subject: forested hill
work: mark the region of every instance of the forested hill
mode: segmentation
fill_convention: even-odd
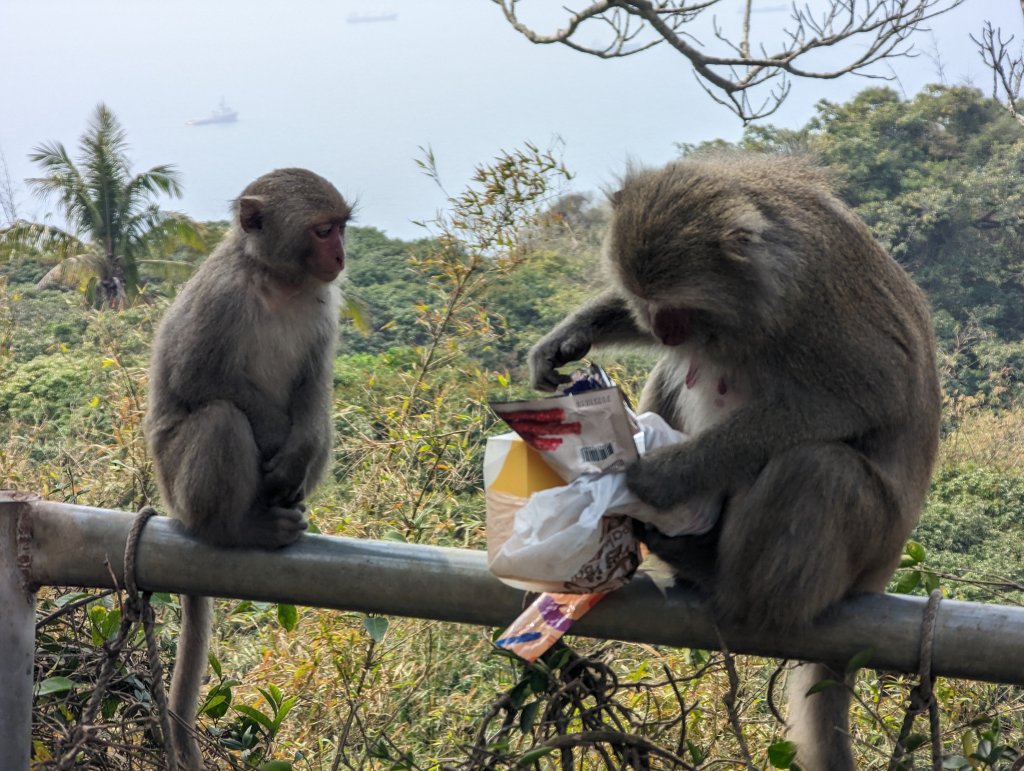
[[[807,152],[835,171],[841,196],[855,208],[894,257],[909,270],[931,299],[949,387],[965,394],[1020,384],[1015,374],[1024,363],[1024,141],[1024,129],[999,104],[971,88],[934,87],[908,101],[889,88],[867,88],[849,103],[820,102],[815,117],[798,131],[751,125],[739,145],[750,150]],[[550,225],[530,241],[533,253],[520,270],[493,286],[485,304],[496,318],[508,320],[505,337],[486,352],[489,363],[521,364],[523,352],[565,307],[588,290],[605,222],[603,195],[572,195],[554,204]],[[368,302],[375,331],[370,336],[347,335],[349,349],[378,353],[390,347],[424,342],[425,332],[415,324],[413,306],[424,298],[423,280],[408,263],[409,245],[370,229],[355,229],[350,236],[350,281],[355,291]],[[698,146],[680,145],[681,155],[724,146],[722,142]],[[991,373],[1005,373],[998,382],[988,382]]]

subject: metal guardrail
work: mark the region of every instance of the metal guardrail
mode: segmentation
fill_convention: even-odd
[[[280,551],[228,550],[207,546],[186,535],[172,520],[157,517],[146,524],[135,561],[139,589],[266,601],[503,627],[522,611],[522,592],[507,587],[488,572],[485,553],[451,548],[311,535]],[[643,570],[630,584],[607,597],[571,628],[572,635],[718,650],[724,642],[732,652],[805,660],[844,660],[871,649],[870,667],[916,673],[925,598],[875,594],[841,602],[810,630],[757,633],[732,628],[716,629],[707,601],[691,590],[666,586],[665,576]],[[28,767],[30,741],[35,589],[42,586],[112,587],[112,574],[121,582],[123,551],[134,514],[44,501],[26,495],[0,492],[0,691],[0,743],[12,768]],[[932,650],[932,668],[935,675],[1024,685],[1024,609],[945,600],[938,607]]]

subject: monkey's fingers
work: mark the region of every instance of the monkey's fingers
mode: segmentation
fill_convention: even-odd
[[[545,366],[542,371],[535,370],[531,376],[531,385],[534,389],[547,392],[552,392],[558,389],[560,385],[570,382],[571,378],[558,372],[553,365]]]
[[[293,509],[305,510],[304,498],[305,492],[303,485],[290,485],[286,484],[278,487],[265,487],[265,498],[271,506]]]
[[[284,507],[272,507],[267,510],[267,514],[262,523],[262,544],[268,548],[279,548],[295,542],[309,526],[304,515],[304,509]]]
[[[544,391],[554,391],[561,385],[571,381],[570,376],[557,372],[558,368],[571,362],[578,361],[584,357],[591,348],[592,342],[587,335],[572,331],[568,336],[545,338],[533,348],[530,358],[531,383],[534,388]]]

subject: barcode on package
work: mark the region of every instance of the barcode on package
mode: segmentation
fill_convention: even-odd
[[[615,453],[615,445],[611,442],[600,445],[584,446],[579,448],[579,452],[581,461],[587,463],[594,463],[603,461]]]

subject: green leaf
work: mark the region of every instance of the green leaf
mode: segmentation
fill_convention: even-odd
[[[701,748],[691,740],[687,740],[686,744],[688,753],[695,764],[699,765],[704,762],[705,755]]]
[[[707,664],[710,659],[708,651],[701,649],[692,648],[687,650],[687,654],[690,665],[697,669]]]
[[[822,692],[830,688],[837,687],[844,687],[844,684],[833,679],[823,679],[812,686],[805,694],[807,696]]]
[[[273,721],[266,715],[260,711],[248,705],[239,705],[234,707],[236,711],[246,716],[256,723],[268,730],[272,731],[273,725]]]
[[[376,759],[387,760],[391,759],[389,748],[386,742],[381,739],[371,746],[368,751],[369,756]]]
[[[894,593],[905,594],[910,593],[920,585],[922,578],[921,572],[916,570],[905,573],[898,578],[893,589]]]
[[[208,661],[209,665],[219,679],[223,677],[222,668],[218,658],[211,652],[208,655]]]
[[[292,709],[297,701],[297,697],[290,697],[282,702],[275,715],[273,731],[274,730],[275,734],[286,717]]]
[[[292,771],[293,766],[290,762],[282,761],[270,761],[259,766],[259,771]]]
[[[298,621],[298,615],[296,607],[290,604],[277,604],[277,619],[280,624],[286,631],[290,632],[294,630]]]
[[[538,713],[541,706],[541,701],[535,700],[523,706],[520,716],[520,729],[525,734],[529,734],[532,730]]]
[[[521,707],[525,701],[527,697],[533,693],[529,680],[523,680],[515,685],[508,693],[509,699],[513,707],[517,709]]]
[[[535,693],[539,694],[547,692],[550,681],[550,677],[548,673],[538,668],[534,667],[530,672],[528,678],[531,690]]]
[[[103,699],[101,713],[104,720],[111,720],[114,716],[119,706],[125,703],[122,699],[116,697],[112,698],[108,697],[108,698]]]
[[[101,605],[93,605],[89,607],[88,615],[93,626],[93,640],[98,645],[111,640],[116,634],[120,626],[121,616],[120,610],[109,610]]]
[[[207,714],[214,718],[218,718],[224,715],[230,703],[230,699],[223,693],[219,693],[211,697],[204,703],[200,710],[200,714]]]
[[[874,653],[874,648],[868,648],[855,654],[848,662],[845,670],[847,674],[853,674],[863,667],[867,666]]]
[[[786,769],[790,768],[796,756],[796,746],[793,741],[782,740],[772,743],[768,748],[768,757],[769,761],[774,768]]]
[[[509,740],[507,736],[503,735],[498,737],[488,744],[488,749],[496,755],[507,755],[509,748]]]
[[[73,689],[74,685],[73,681],[66,677],[59,676],[44,679],[35,686],[33,693],[35,697],[67,692]]]
[[[381,643],[389,625],[388,619],[380,616],[366,616],[363,620],[363,625],[375,643]]]
[[[536,747],[523,754],[517,762],[517,766],[522,767],[531,765],[537,762],[541,758],[553,752],[554,747]]]
[[[67,604],[91,596],[86,592],[72,592],[53,599],[54,604],[58,607],[63,607]],[[97,598],[97,600],[101,600],[104,598]]]
[[[279,687],[271,683],[267,688],[258,688],[258,690],[274,711],[276,712],[281,702],[282,693]]]
[[[553,670],[560,670],[569,660],[571,658],[572,652],[568,647],[562,647],[554,652],[547,660],[548,666]]]
[[[919,543],[915,541],[908,541],[905,548],[905,555],[915,561],[915,564],[919,564],[925,561],[926,557],[926,552],[923,546]]]

